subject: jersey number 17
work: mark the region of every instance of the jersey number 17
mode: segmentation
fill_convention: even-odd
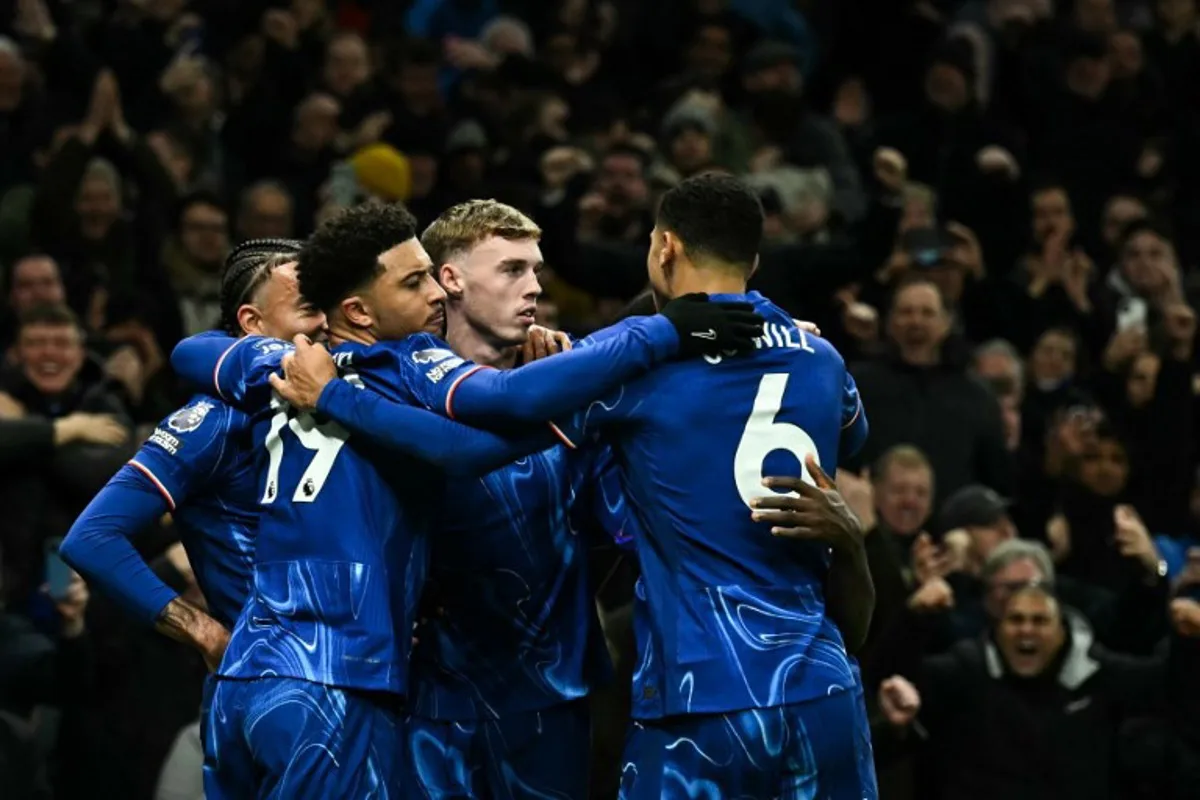
[[[269,461],[267,480],[261,502],[265,504],[273,503],[279,495],[279,477],[284,451],[283,431],[285,427],[291,431],[302,446],[314,454],[300,478],[292,496],[292,503],[310,503],[315,501],[327,481],[339,453],[349,437],[349,431],[333,420],[318,424],[312,413],[306,412],[293,417],[289,413],[288,405],[277,397],[273,397],[271,403],[274,414],[264,443],[268,451]]]

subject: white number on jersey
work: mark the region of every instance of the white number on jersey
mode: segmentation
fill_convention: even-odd
[[[789,376],[783,373],[765,374],[760,383],[751,411],[734,456],[734,480],[741,499],[748,507],[753,499],[777,494],[762,484],[764,462],[771,452],[779,450],[789,452],[799,461],[803,481],[815,486],[815,482],[804,467],[806,458],[811,452],[819,465],[819,455],[814,441],[807,432],[795,424],[777,421]],[[793,492],[789,496],[798,496]]]
[[[293,502],[312,503],[320,493],[328,478],[337,456],[349,437],[348,431],[336,422],[328,421],[318,425],[312,414],[307,412],[289,419],[287,404],[273,396],[271,407],[275,412],[265,442],[269,456],[269,467],[266,485],[261,502],[265,504],[273,503],[278,495],[279,474],[283,456],[282,428],[288,427],[305,448],[314,452],[314,456],[301,476],[292,498]]]

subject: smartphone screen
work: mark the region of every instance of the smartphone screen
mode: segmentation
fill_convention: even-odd
[[[1145,328],[1147,319],[1147,303],[1140,298],[1126,298],[1119,303],[1116,318],[1117,330],[1122,331],[1137,327]]]
[[[46,542],[45,561],[45,581],[48,586],[48,591],[51,597],[57,600],[65,597],[74,577],[73,571],[61,557],[57,550],[62,539],[54,539]]]

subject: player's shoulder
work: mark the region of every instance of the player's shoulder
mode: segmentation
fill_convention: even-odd
[[[414,334],[402,340],[380,342],[370,345],[348,343],[338,346],[333,352],[333,358],[343,375],[354,373],[360,375],[368,387],[394,398],[410,401],[424,397],[418,388],[438,383],[454,370],[467,363],[453,352],[444,340],[429,334]]]
[[[771,357],[790,358],[801,358],[811,365],[815,357],[820,364],[845,370],[844,360],[833,344],[819,335],[805,330],[800,321],[759,294],[756,298],[756,306],[765,320],[763,334],[756,343],[756,350]]]
[[[611,337],[619,335],[648,318],[644,316],[634,316],[625,318],[582,338],[572,340],[574,348],[585,348]]]
[[[453,351],[445,340],[431,334],[422,333],[408,336],[398,344],[398,352],[415,366],[422,368],[452,360],[464,363],[462,359]]]
[[[232,423],[248,424],[248,416],[237,411],[219,399],[205,394],[196,394],[187,403],[166,417],[159,423],[158,427],[177,435],[186,436],[218,428],[226,431]]]
[[[421,373],[432,380],[436,380],[450,371],[466,363],[464,359],[457,355],[446,341],[432,334],[420,333],[408,336],[401,340],[390,342],[381,342],[371,347],[363,354],[364,358],[390,363],[402,373],[410,375]]]
[[[228,437],[249,430],[252,423],[247,415],[208,395],[199,394],[194,396],[184,405],[160,421],[142,447],[143,452],[158,452],[192,461],[205,458],[207,453],[214,448],[221,448]]]
[[[247,348],[256,355],[266,356],[278,353],[290,352],[295,349],[293,344],[284,340],[261,336],[248,336],[233,343],[231,347],[235,344]]]
[[[368,346],[350,344],[341,346],[334,352],[351,354],[347,360],[356,363],[371,361],[386,361],[415,364],[419,367],[439,362],[456,356],[447,343],[439,337],[425,333],[416,333],[398,340],[380,341]]]
[[[818,335],[810,333],[804,333],[803,340],[814,352],[814,354],[837,365],[845,370],[846,365],[843,357],[833,344],[826,339]],[[793,323],[798,322],[793,319]]]

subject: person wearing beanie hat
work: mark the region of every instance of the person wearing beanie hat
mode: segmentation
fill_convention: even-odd
[[[411,176],[411,166],[407,157],[390,145],[378,143],[359,149],[349,160],[359,184],[363,190],[372,195],[389,202],[406,202],[411,194],[412,181]]]
[[[707,109],[692,103],[679,103],[668,112],[663,122],[663,137],[671,165],[685,178],[699,173],[713,165],[713,140],[717,130],[717,123],[714,117]]]

